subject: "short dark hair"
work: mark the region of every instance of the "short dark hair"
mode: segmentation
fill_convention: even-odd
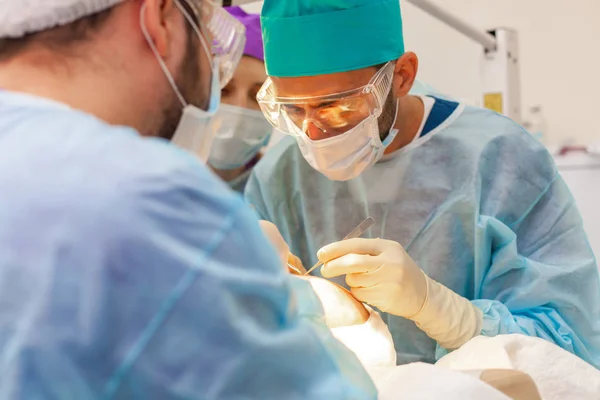
[[[4,61],[19,54],[24,51],[30,46],[34,44],[40,44],[53,51],[60,52],[68,54],[75,44],[82,43],[89,39],[90,35],[98,31],[103,25],[112,13],[113,8],[108,9],[92,15],[84,17],[69,24],[30,34],[20,38],[12,38],[0,39],[0,61]]]

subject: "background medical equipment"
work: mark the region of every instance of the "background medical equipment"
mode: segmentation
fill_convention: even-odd
[[[521,88],[519,66],[519,57],[518,34],[515,30],[507,28],[498,28],[487,32],[483,32],[452,14],[430,0],[406,0],[410,3],[465,35],[483,46],[482,62],[480,71],[483,91],[483,105],[487,108],[508,116],[518,123],[522,123],[521,110]]]
[[[530,107],[529,112],[523,123],[523,125],[540,143],[544,143],[547,132],[547,122],[540,105]]]
[[[357,238],[361,236],[374,224],[374,220],[372,217],[368,217],[362,222],[345,237],[341,240],[345,240]],[[319,261],[307,272],[303,275],[308,275],[317,268],[324,263]]]

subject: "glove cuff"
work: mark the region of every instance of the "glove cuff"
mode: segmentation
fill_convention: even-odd
[[[474,337],[481,333],[483,318],[483,313],[468,300],[430,278],[424,274],[427,282],[427,295],[422,308],[411,320],[430,337],[438,342],[440,346],[448,350],[455,350]]]

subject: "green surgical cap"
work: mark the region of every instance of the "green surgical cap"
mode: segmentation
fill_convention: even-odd
[[[400,4],[400,0],[265,0],[261,16],[267,73],[271,76],[284,77],[313,76],[355,70],[377,65],[399,58],[404,52],[404,44]]]

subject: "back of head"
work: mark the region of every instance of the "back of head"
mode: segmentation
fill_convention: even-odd
[[[201,56],[201,38],[189,15],[199,15],[189,0],[148,0],[143,2],[119,0],[28,0],[24,3],[7,0],[0,0],[0,87],[10,92],[17,92],[52,100],[95,116],[109,124],[130,126],[145,136],[172,137],[186,105],[190,104],[206,109],[211,91],[211,67],[209,58]]]
[[[8,61],[35,49],[44,48],[57,55],[56,59],[72,54],[74,47],[87,41],[102,28],[110,16],[114,6],[124,0],[112,0],[100,1],[96,0],[80,1],[74,0],[52,1],[40,1],[30,0],[25,3],[6,0],[0,0],[0,63]]]
[[[16,39],[62,26],[68,25],[78,20],[107,10],[125,0],[49,0],[45,1],[27,0],[19,2],[8,0],[0,0],[0,39]]]

